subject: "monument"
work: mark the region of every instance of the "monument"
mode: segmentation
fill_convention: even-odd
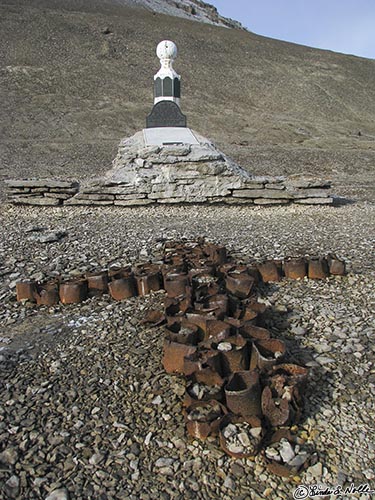
[[[173,63],[177,56],[177,46],[171,41],[166,40],[159,43],[156,53],[160,60],[161,67],[154,77],[154,106],[146,121],[147,128],[161,128],[165,127],[169,128],[180,127],[186,128],[186,116],[182,114],[180,109],[181,83],[181,77],[176,72],[173,67]]]
[[[283,177],[254,177],[217,148],[213,142],[187,127],[187,119],[180,109],[181,95],[181,78],[172,66],[178,52],[175,43],[169,40],[163,40],[158,44],[156,53],[160,61],[160,68],[154,76],[154,105],[146,120],[146,128],[121,141],[111,169],[103,177],[72,185],[66,186],[66,180],[59,182],[54,180],[8,180],[10,202],[18,204],[43,205],[66,205],[129,206],[188,203],[214,203],[267,205],[295,203],[304,204],[330,204],[333,200],[329,195],[329,183],[311,176]],[[58,183],[58,194],[54,187]]]
[[[172,41],[164,40],[158,44],[156,52],[160,60],[161,67],[154,77],[154,105],[151,112],[146,119],[146,128],[144,132],[145,145],[158,145],[160,146],[174,144],[199,144],[191,130],[187,128],[187,121],[186,116],[180,111],[181,87],[181,78],[173,68],[173,63],[178,54],[177,47]]]

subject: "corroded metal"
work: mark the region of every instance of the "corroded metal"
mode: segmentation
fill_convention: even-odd
[[[240,299],[244,299],[250,296],[252,290],[255,282],[254,278],[245,272],[241,273],[234,272],[229,272],[225,278],[226,289],[231,293]]]
[[[229,409],[235,414],[245,417],[259,417],[262,415],[261,406],[261,390],[258,371],[240,371],[235,373],[231,376],[227,385],[225,388],[226,402]]]
[[[283,266],[285,277],[291,279],[303,279],[307,274],[307,264],[305,258],[292,258],[284,261],[284,265]]]
[[[83,279],[74,280],[60,284],[59,293],[60,299],[63,304],[70,304],[79,303],[86,299],[88,295],[88,287],[87,280]]]
[[[249,345],[246,339],[239,335],[230,337],[220,340],[214,339],[211,343],[211,348],[219,352],[222,359],[223,372],[226,377],[236,372],[243,371],[249,369]]]
[[[172,325],[166,327],[166,338],[174,342],[191,345],[197,345],[200,339],[199,329],[196,325],[188,323],[186,320],[179,323],[175,323]]]
[[[163,347],[163,354],[162,363],[166,372],[171,373],[183,373],[184,363],[184,357],[194,353],[197,349],[195,346],[173,342],[167,339],[165,339]]]
[[[135,280],[133,276],[129,276],[121,278],[111,281],[108,285],[110,294],[116,300],[120,301],[137,295],[136,285]]]
[[[280,281],[281,277],[281,263],[273,260],[269,260],[262,263],[257,266],[263,282],[276,282]]]
[[[184,411],[186,426],[188,433],[193,437],[203,440],[210,436],[217,436],[219,432],[220,423],[222,419],[227,413],[226,407],[215,400],[200,402],[195,402],[185,409]]]
[[[100,295],[108,292],[108,271],[104,270],[98,273],[88,273],[86,276],[88,287],[89,295],[91,296],[96,295]]]
[[[17,301],[26,300],[32,301],[36,301],[36,297],[35,297],[37,290],[37,286],[36,281],[32,280],[24,280],[16,283],[16,287]]]
[[[227,455],[237,459],[250,459],[255,458],[260,449],[263,436],[263,432],[261,420],[256,417],[252,417],[246,418],[231,414],[227,414],[221,419],[219,429],[219,438],[220,446]],[[232,438],[236,442],[237,440],[237,446],[233,446],[231,442]],[[235,430],[227,434],[227,432],[230,427]],[[236,432],[236,427],[238,427],[238,431]]]
[[[55,281],[50,281],[43,284],[38,285],[36,294],[35,295],[37,304],[40,305],[52,306],[58,303],[60,299],[59,296],[59,285],[57,280],[53,280]]]
[[[168,297],[173,298],[182,296],[186,294],[186,288],[190,286],[189,278],[187,274],[177,273],[169,273],[164,275],[164,288],[166,292]]]
[[[346,274],[346,269],[345,262],[339,259],[335,256],[335,255],[332,254],[328,255],[328,262],[329,270],[330,274],[335,275],[342,276]]]
[[[328,264],[326,259],[324,258],[311,258],[308,262],[308,277],[311,279],[325,279],[329,274]]]
[[[271,369],[276,363],[282,359],[286,351],[286,347],[284,342],[277,339],[270,339],[259,340],[255,340],[252,347],[250,365],[250,369],[254,369],[257,368],[261,370]]]

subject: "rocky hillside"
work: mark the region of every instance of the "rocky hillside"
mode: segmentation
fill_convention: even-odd
[[[259,36],[244,30],[230,29],[151,11],[146,6],[172,13],[176,3],[185,8],[194,7],[196,1],[145,0],[137,7],[128,5],[129,0],[0,0],[0,178],[39,175],[80,178],[100,174],[110,167],[120,139],[144,127],[146,117],[152,106],[152,78],[159,66],[154,49],[160,40],[168,38],[177,42],[180,54],[175,66],[182,77],[182,108],[188,119],[188,125],[217,142],[220,147],[254,174],[288,174],[305,170],[320,173],[333,179],[344,194],[354,187],[368,186],[368,179],[374,179],[375,153],[375,61],[296,45]],[[198,17],[193,10],[185,16]],[[203,7],[208,17],[211,9]],[[210,21],[216,20],[214,10]]]
[[[114,3],[127,6],[142,7],[151,11],[164,14],[207,23],[222,26],[233,28],[242,28],[241,24],[234,20],[226,18],[220,15],[215,6],[199,0],[104,0],[105,2]]]

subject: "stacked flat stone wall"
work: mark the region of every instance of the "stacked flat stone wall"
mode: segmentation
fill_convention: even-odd
[[[167,183],[146,183],[135,185],[117,184],[109,182],[104,185],[91,186],[83,189],[73,198],[67,200],[66,205],[104,205],[127,206],[159,204],[202,203],[245,204],[266,205],[295,203],[300,204],[331,204],[334,199],[330,196],[329,183],[318,179],[304,178],[295,179],[266,177],[254,178],[242,183],[234,182],[227,178],[218,176],[194,177],[188,178],[188,173],[180,171],[180,176],[169,175],[171,180]]]
[[[6,181],[8,189],[8,202],[15,204],[47,206],[70,205],[103,206],[138,206],[156,204],[200,203],[246,204],[263,205],[283,205],[292,203],[308,205],[327,204],[333,204],[333,199],[330,193],[330,184],[326,181],[308,176],[280,177],[255,177],[240,183],[232,182],[226,177],[208,175],[197,179],[194,175],[189,179],[189,172],[179,170],[179,175],[173,175],[169,172],[170,181],[166,184],[162,183],[147,183],[131,184],[109,181],[80,188],[77,182],[46,180],[14,180]]]
[[[8,202],[15,204],[46,206],[55,206],[62,205],[69,199],[78,193],[79,189],[79,184],[74,181],[69,181],[46,179],[27,179],[25,180],[6,180]]]

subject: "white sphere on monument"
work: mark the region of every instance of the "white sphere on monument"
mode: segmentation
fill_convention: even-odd
[[[165,41],[162,41],[158,44],[156,52],[159,59],[170,59],[174,60],[177,56],[178,52],[176,44],[172,41],[168,40],[163,40]]]

